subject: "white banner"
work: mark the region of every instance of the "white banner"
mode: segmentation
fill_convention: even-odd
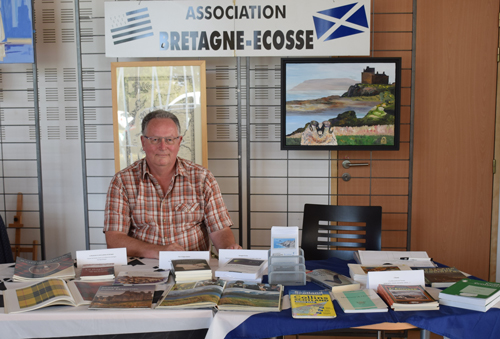
[[[127,1],[105,2],[105,37],[107,57],[195,57],[270,56],[323,56],[370,55],[370,0],[321,0],[299,1],[276,0],[208,0],[206,1]]]

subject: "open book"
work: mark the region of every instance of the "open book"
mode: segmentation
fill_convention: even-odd
[[[16,313],[25,312],[53,305],[61,305],[78,306],[87,303],[82,296],[77,288],[74,289],[75,296],[74,297],[67,284],[63,279],[57,278],[52,278],[42,281],[33,282],[33,284],[15,289],[8,289],[3,292],[4,302],[4,309],[5,313]]]
[[[257,283],[253,282],[237,281],[228,281],[216,279],[217,280],[205,280],[196,282],[180,283],[176,284],[172,290],[167,294],[157,307],[169,309],[176,308],[207,308],[216,307],[220,310],[255,311],[264,312],[274,311],[279,312],[281,309],[281,302],[283,290],[283,285]]]

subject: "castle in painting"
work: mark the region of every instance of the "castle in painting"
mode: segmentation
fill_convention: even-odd
[[[387,76],[384,71],[382,74],[376,73],[375,74],[375,69],[376,68],[367,66],[362,73],[361,76],[362,83],[367,84],[389,84],[389,76]]]

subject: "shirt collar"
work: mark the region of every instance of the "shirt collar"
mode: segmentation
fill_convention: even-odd
[[[180,175],[185,176],[187,175],[187,171],[181,159],[182,158],[177,157],[174,176]],[[149,166],[147,164],[146,158],[144,157],[140,166],[142,174],[141,176],[144,180],[146,177],[146,175],[152,175],[150,172]]]

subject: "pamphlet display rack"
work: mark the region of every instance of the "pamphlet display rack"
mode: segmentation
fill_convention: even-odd
[[[295,256],[272,256],[269,250],[268,267],[268,279],[270,284],[281,284],[285,286],[291,285],[294,286],[306,285],[306,281],[305,262],[303,249],[299,249],[299,255]]]

